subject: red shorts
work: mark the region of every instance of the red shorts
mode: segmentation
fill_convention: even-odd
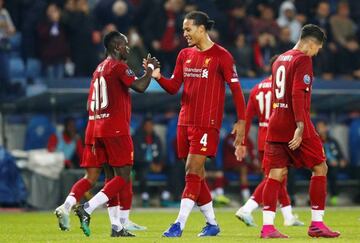
[[[270,169],[275,168],[281,168],[286,167],[292,165],[297,168],[304,167],[310,169],[319,164],[326,161],[325,155],[322,143],[319,136],[315,136],[303,140],[299,148],[294,151],[289,148],[287,143],[283,143],[267,142],[265,146],[265,150],[263,163]]]
[[[97,161],[100,162],[105,157],[105,162],[114,167],[120,167],[128,165],[133,166],[133,157],[134,153],[133,144],[131,136],[125,135],[124,136],[110,137],[99,138],[95,138],[95,152]]]
[[[194,127],[188,126],[177,126],[177,140],[178,158],[187,158],[188,154],[192,154],[203,155],[209,157],[215,157],[219,141],[219,132],[217,129],[213,128]]]
[[[93,145],[90,145],[86,144],[84,148],[84,149],[80,166],[84,168],[101,168],[102,166],[106,161],[106,157],[103,150],[98,150],[96,156],[95,154],[92,150]]]
[[[261,162],[261,167],[263,171],[264,174],[267,175],[268,175],[269,169],[267,165],[264,160],[264,151],[258,151],[258,159],[260,164]]]

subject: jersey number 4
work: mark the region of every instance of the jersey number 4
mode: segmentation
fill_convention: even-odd
[[[90,107],[93,112],[95,112],[95,110],[104,109],[108,106],[108,98],[106,80],[101,75],[101,77],[96,79],[94,82],[94,87]]]
[[[200,145],[201,143],[205,148],[207,145],[207,140],[208,134],[206,133],[205,132],[200,141]]]

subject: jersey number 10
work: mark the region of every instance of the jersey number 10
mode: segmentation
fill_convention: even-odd
[[[95,112],[95,110],[104,109],[108,106],[108,98],[106,80],[101,75],[100,80],[98,77],[94,82],[94,87],[90,107],[93,112]]]

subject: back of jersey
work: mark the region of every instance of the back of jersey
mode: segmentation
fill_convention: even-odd
[[[303,53],[297,50],[289,50],[278,57],[273,64],[272,69],[272,88],[273,100],[272,104],[273,108],[269,123],[266,141],[277,142],[289,142],[293,137],[296,126],[292,105],[292,94],[294,75],[295,71],[294,64],[296,60],[299,55],[303,55]]]
[[[97,68],[93,75],[93,82],[92,80],[93,89],[92,98],[90,104],[90,109],[95,113],[94,116],[95,123],[94,134],[95,137],[108,137],[126,135],[130,135],[131,102],[131,99],[129,91],[129,87],[135,79],[135,75],[128,67],[126,63],[109,58],[106,58]]]

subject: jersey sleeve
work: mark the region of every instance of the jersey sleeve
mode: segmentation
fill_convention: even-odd
[[[167,92],[171,94],[176,94],[180,88],[183,82],[183,59],[184,53],[185,52],[181,51],[178,56],[176,62],[175,68],[172,76],[170,79],[164,78],[166,77],[160,76],[162,77],[158,80],[157,81],[163,89]]]
[[[125,86],[130,87],[135,80],[136,78],[135,73],[126,65],[118,64],[116,68],[118,72],[118,76],[120,80]]]
[[[312,62],[310,57],[306,56],[300,56],[295,62],[295,66],[293,90],[303,90],[308,91],[310,90],[310,86],[312,82]]]
[[[225,81],[228,85],[232,93],[233,101],[235,105],[237,114],[238,120],[245,120],[245,111],[246,107],[244,96],[241,87],[236,69],[236,66],[233,58],[230,53],[226,52],[226,53],[221,59],[221,68],[223,77]]]
[[[295,120],[297,122],[304,122],[305,118],[305,92],[309,92],[312,79],[312,66],[311,57],[303,56],[298,58],[296,61],[294,69],[295,69],[292,92],[292,103]]]

